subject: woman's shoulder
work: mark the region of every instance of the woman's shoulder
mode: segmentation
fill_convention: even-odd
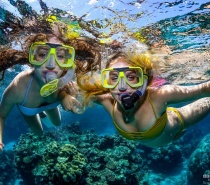
[[[7,89],[14,93],[15,94],[21,94],[21,92],[25,92],[25,90],[27,87],[30,80],[33,76],[33,71],[31,70],[25,70],[27,71],[23,71],[18,74],[13,80],[10,84]]]
[[[14,84],[18,83],[19,85],[24,83],[28,83],[26,82],[30,80],[29,79],[33,76],[33,70],[31,69],[27,70],[21,72],[14,78],[13,83],[16,83]]]
[[[34,72],[34,69],[30,68],[32,69],[28,69],[20,72],[16,77],[23,77],[32,76]]]
[[[11,102],[12,101],[18,103],[20,101],[21,101],[25,94],[25,92],[29,82],[29,80],[32,76],[32,70],[26,70],[28,71],[23,71],[18,74],[8,86],[5,90],[4,93],[4,98],[9,98]]]

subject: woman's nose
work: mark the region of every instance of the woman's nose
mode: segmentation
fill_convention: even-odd
[[[55,59],[54,55],[50,55],[49,59],[47,61],[45,66],[50,69],[54,69],[55,67]]]
[[[120,80],[118,86],[119,91],[126,91],[127,89],[127,84],[124,79],[125,78],[120,78]]]

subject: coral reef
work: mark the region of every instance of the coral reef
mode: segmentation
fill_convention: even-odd
[[[20,173],[25,184],[35,184],[33,185],[43,184],[114,184],[118,183],[127,185],[132,183],[137,184],[137,175],[140,170],[138,164],[143,162],[139,158],[135,165],[133,162],[135,160],[132,156],[136,146],[133,142],[129,142],[117,135],[113,136],[97,136],[93,131],[81,132],[77,123],[70,126],[66,126],[56,131],[47,132],[44,136],[38,137],[30,133],[21,136],[15,150],[14,162],[17,169]]]
[[[209,136],[202,141],[197,149],[189,144],[186,144],[186,138],[188,141],[190,137],[188,134],[184,137],[177,141],[164,147],[152,148],[141,145],[139,142],[127,140],[117,134],[110,136],[100,136],[95,134],[93,130],[85,131],[81,131],[79,123],[75,123],[70,125],[66,125],[56,130],[47,131],[43,136],[39,137],[31,133],[23,134],[14,148],[14,165],[12,169],[12,155],[9,160],[3,157],[0,168],[4,170],[4,172],[0,179],[2,183],[9,184],[8,169],[10,169],[10,174],[18,172],[20,177],[21,185],[86,185],[113,185],[117,184],[124,185],[137,185],[170,184],[187,184],[187,176],[190,185],[197,180],[203,180],[203,175],[209,175],[208,167],[210,166],[209,159],[210,148],[209,147]],[[186,162],[191,154],[189,164]],[[190,150],[186,154],[185,150]],[[4,165],[8,167],[3,168]],[[208,180],[206,177],[204,180]]]
[[[56,141],[52,138],[50,134],[46,134],[46,135],[40,138],[36,136],[31,133],[29,133],[24,136],[23,135],[20,137],[19,144],[15,148],[14,163],[17,169],[20,173],[22,178],[26,184],[31,184],[29,185],[37,184],[35,185],[42,184],[59,184],[57,185],[66,184],[77,184],[81,182],[83,178],[83,169],[86,164],[86,160],[84,156],[78,151],[74,145],[67,143],[60,143]]]
[[[182,148],[180,146],[176,145],[167,145],[167,146],[154,149],[149,153],[148,154],[148,158],[150,162],[148,165],[150,169],[155,170],[153,171],[161,173],[169,174],[171,173],[171,170],[169,170],[171,167],[172,165],[174,169],[178,167],[179,169],[179,165],[183,162],[182,152]],[[172,171],[173,172],[175,170],[173,170]]]
[[[106,185],[119,184],[123,185],[134,184],[139,184],[139,182],[146,182],[147,180],[148,161],[154,161],[149,165],[158,163],[158,159],[162,163],[170,165],[174,163],[174,165],[182,162],[180,149],[179,150],[172,146],[165,149],[148,149],[142,150],[142,146],[137,142],[127,140],[118,135],[108,136],[98,136],[92,131],[81,132],[78,122],[74,124],[62,127],[55,131],[46,132],[44,136],[38,137],[30,133],[21,136],[19,140],[18,144],[15,148],[15,165],[20,173],[25,184],[69,184]],[[150,155],[147,155],[147,150],[150,150]]]
[[[190,185],[205,184],[210,184],[210,134],[206,136],[205,136],[198,146],[197,148],[192,154],[189,160],[188,167],[188,181]]]

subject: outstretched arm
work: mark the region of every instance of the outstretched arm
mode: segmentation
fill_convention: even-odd
[[[81,105],[76,99],[77,94],[75,95],[72,96],[72,91],[73,93],[75,89],[77,89],[77,93],[79,92],[77,85],[73,83],[68,83],[59,95],[59,99],[61,100],[61,104],[64,110],[68,111],[72,111],[74,112],[73,108],[75,103],[75,105],[80,107]],[[88,100],[100,105],[102,105],[109,113],[110,111],[114,102],[114,100],[109,92],[104,94],[98,95],[94,95]],[[77,113],[76,111],[75,113]]]
[[[188,86],[170,85],[166,85],[162,87],[157,91],[159,95],[165,103],[177,103],[181,102],[192,101],[205,97],[210,97],[210,81],[196,85]]]

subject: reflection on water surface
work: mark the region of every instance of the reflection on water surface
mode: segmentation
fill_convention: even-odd
[[[145,43],[157,51],[164,59],[174,69],[177,74],[181,64],[185,69],[198,67],[198,76],[189,76],[190,82],[180,82],[181,83],[195,83],[207,79],[209,75],[208,66],[210,35],[210,4],[207,0],[195,1],[179,0],[181,1],[163,1],[143,0],[139,1],[111,0],[102,1],[92,0],[85,0],[81,5],[80,1],[74,1],[70,2],[66,0],[59,1],[59,3],[48,0],[45,1],[41,0],[37,1],[29,0],[24,1],[20,0],[2,0],[0,3],[0,15],[1,19],[0,26],[0,38],[1,47],[6,47],[12,43],[14,48],[20,48],[20,44],[18,38],[22,39],[33,32],[39,32],[46,29],[43,20],[52,15],[56,16],[58,20],[64,22],[68,25],[74,26],[75,31],[79,33],[81,37],[85,36],[102,45],[117,40],[125,45],[132,42],[137,41]],[[182,77],[174,78],[173,70],[171,73],[165,76],[169,77],[169,80],[179,83],[179,81]],[[105,55],[104,59],[110,53],[106,50]],[[195,67],[195,61],[199,62]],[[5,69],[0,67],[1,71]]]

